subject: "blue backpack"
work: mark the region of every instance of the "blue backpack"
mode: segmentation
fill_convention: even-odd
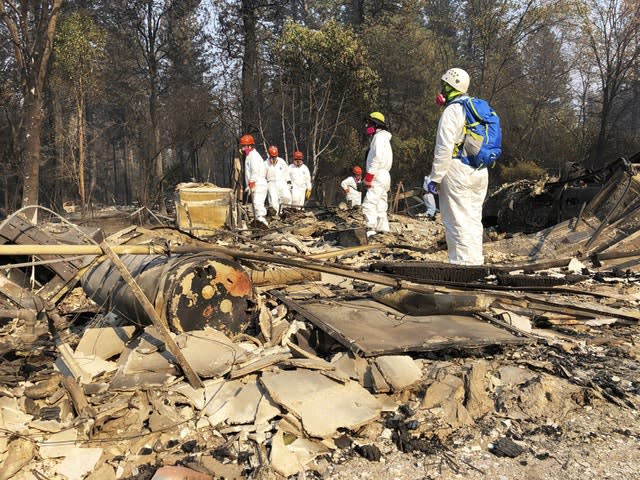
[[[500,156],[502,152],[501,141],[502,136],[500,122],[500,118],[486,100],[466,96],[455,100],[451,103],[459,103],[463,106],[466,117],[464,131],[465,135],[463,143],[456,145],[454,152],[454,157],[459,159],[464,163],[474,168],[491,167]]]

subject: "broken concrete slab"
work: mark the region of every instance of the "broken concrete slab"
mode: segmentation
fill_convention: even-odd
[[[464,382],[459,378],[453,375],[446,375],[443,380],[434,382],[428,387],[421,404],[421,408],[429,409],[444,405],[449,401],[462,402],[464,398]]]
[[[362,385],[369,390],[375,393],[386,393],[391,391],[391,387],[387,382],[375,362],[370,362],[367,367],[363,381]]]
[[[292,413],[301,420],[304,431],[310,436],[320,438],[331,437],[337,432],[338,428],[357,428],[378,418],[381,410],[379,403],[373,396],[357,383],[352,381],[342,384],[328,378],[318,371],[294,370],[271,373],[266,372],[261,376],[260,381],[264,386],[273,400]]]
[[[118,368],[118,364],[114,362],[104,360],[94,355],[79,353],[74,353],[72,357],[80,372],[78,380],[83,384],[87,384],[91,383],[93,379],[105,373],[116,371]],[[55,362],[55,366],[63,375],[68,376],[75,377],[69,369],[65,361],[69,358],[58,357]]]
[[[223,333],[210,327],[203,330],[193,330],[182,334],[176,337],[176,343],[189,363],[198,375],[205,378],[209,378],[222,376],[229,372],[233,366],[246,360],[246,352],[234,343]]]
[[[0,397],[0,430],[16,433],[23,433],[27,431],[28,425],[34,417],[32,415],[25,413],[23,408],[19,404],[17,398],[4,397]]]
[[[152,480],[216,480],[211,476],[186,467],[178,466],[163,466],[158,469],[150,479]]]
[[[493,411],[494,407],[493,402],[489,394],[490,383],[489,382],[489,364],[486,360],[482,359],[474,362],[468,366],[464,374],[465,394],[466,399],[464,404],[466,409],[473,418],[477,418],[482,416],[489,412]]]
[[[257,383],[256,376],[236,380],[212,383],[208,382],[204,388],[205,402],[202,411],[212,426],[218,426],[222,424],[232,425],[243,424],[264,424],[280,413],[279,408],[264,394],[263,387]]]
[[[464,384],[463,380],[454,375],[448,374],[441,381],[437,381],[431,384],[428,388],[421,403],[421,407],[427,409],[431,410],[451,427],[457,428],[461,426],[474,424],[474,420],[463,404],[465,393]]]
[[[202,456],[199,460],[200,464],[207,470],[212,473],[218,478],[228,480],[241,480],[246,477],[243,474],[243,467],[240,465],[232,463],[223,463],[211,456]]]
[[[153,432],[162,432],[182,423],[185,419],[180,414],[180,410],[174,405],[166,403],[166,395],[165,395],[151,389],[147,394],[153,410],[149,413],[148,420],[149,429]],[[191,418],[193,414],[192,410],[186,407],[190,414],[187,418]]]
[[[78,439],[78,433],[73,429],[68,429],[52,435],[48,437],[45,441],[39,444],[39,455],[43,458],[60,458],[69,455],[69,450],[70,446],[73,446]]]
[[[392,356],[382,356],[374,358],[375,363],[385,380],[391,387],[393,391],[401,391],[413,387],[421,380],[422,374],[421,361],[420,363],[409,356],[403,355],[394,355]]]
[[[68,447],[67,454],[62,462],[57,464],[55,468],[56,473],[70,480],[81,480],[87,474],[92,471],[103,453],[103,448],[81,448],[80,447]]]
[[[272,439],[271,447],[270,460],[272,468],[278,473],[286,478],[290,476],[301,472],[315,458],[319,455],[326,454],[329,450],[326,446],[319,442],[315,442],[304,438],[284,438],[290,435],[278,430]]]
[[[87,476],[85,480],[117,480],[115,469],[110,465],[106,463],[102,464],[95,469]]]
[[[474,424],[474,420],[466,408],[461,401],[450,401],[445,403],[440,407],[442,415],[442,419],[448,423],[451,427],[458,428],[460,427]]]
[[[284,477],[287,478],[304,470],[304,466],[299,458],[291,451],[286,447],[284,436],[285,434],[281,431],[277,431],[272,440],[272,446],[269,460],[274,470]]]
[[[254,376],[247,378],[243,378],[242,382],[243,384],[241,389],[236,395],[230,404],[227,415],[226,423],[230,425],[243,424],[251,424],[255,422],[256,416],[263,397],[262,388],[258,383],[256,377]],[[274,416],[280,411],[276,409],[270,409]],[[263,424],[271,418],[263,419]],[[268,412],[262,410],[261,414],[267,414]]]
[[[205,382],[204,393],[204,397],[205,403],[202,409],[202,413],[207,416],[210,424],[214,427],[225,422],[228,417],[228,413],[232,407],[231,403],[239,392],[243,389],[243,383],[239,380],[227,381]]]
[[[498,370],[498,377],[503,384],[508,385],[520,385],[530,381],[539,375],[529,370],[523,366],[505,365]]]
[[[366,371],[368,367],[367,361],[363,358],[349,351],[345,352],[340,352],[334,355],[331,360],[331,364],[336,368],[336,371],[341,372],[348,377],[359,382],[359,383],[363,384]]]
[[[117,355],[121,354],[125,347],[126,343],[130,341],[135,331],[136,326],[121,326],[123,327],[91,328],[85,330],[75,350],[75,354],[83,354],[86,356],[94,356],[103,360],[108,360]]]
[[[564,418],[568,412],[582,407],[575,401],[581,397],[581,386],[573,384],[566,380],[542,374],[524,383],[516,385],[506,385],[496,390],[496,404],[501,405],[501,411],[510,418],[515,419],[534,418],[555,421]]]
[[[144,386],[160,386],[169,384],[177,378],[180,374],[179,370],[172,362],[173,358],[170,353],[165,351],[161,352],[142,353],[127,347],[124,352],[120,357],[118,370],[110,383],[110,390],[136,390]]]
[[[34,457],[35,453],[35,447],[34,442],[26,438],[18,437],[10,442],[8,446],[8,454],[2,463],[2,467],[0,470],[0,480],[9,480],[24,467],[29,464]]]
[[[282,413],[281,409],[277,404],[264,389],[262,385],[258,383],[262,396],[259,402],[254,421],[256,426],[260,426],[266,424]]]

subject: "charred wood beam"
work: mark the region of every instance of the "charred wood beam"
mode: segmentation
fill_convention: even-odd
[[[585,245],[585,249],[588,251],[591,246],[606,227],[614,216],[621,204],[632,183],[633,177],[629,174],[627,182],[622,194],[618,200],[613,206],[610,211],[608,211],[605,217],[601,222],[597,229],[592,236]]]
[[[532,272],[540,270],[545,270],[551,268],[567,266],[572,259],[577,257],[566,257],[562,258],[545,260],[535,262],[512,265],[498,266],[493,266],[492,269],[501,271],[502,272],[507,272],[519,270],[523,270],[526,272]],[[615,251],[600,253],[593,253],[588,257],[591,262],[596,263],[600,260],[612,260],[640,256],[640,248],[625,252],[615,252]]]
[[[523,336],[527,338],[531,339],[537,342],[542,340],[542,339],[532,334],[519,329],[502,320],[491,315],[486,313],[480,312],[475,312],[474,315],[487,321],[499,327],[509,331],[514,334],[519,336]]]
[[[23,320],[28,323],[31,324],[35,323],[36,318],[37,314],[35,310],[29,309],[0,309],[0,318],[10,319],[17,318]]]

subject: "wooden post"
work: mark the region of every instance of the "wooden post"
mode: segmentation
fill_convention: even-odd
[[[402,182],[400,181],[397,186],[396,193],[392,202],[392,213],[397,213],[398,210],[400,193],[401,191],[404,192],[404,187]]]
[[[201,380],[192,368],[170,335],[168,327],[162,320],[151,303],[118,256],[113,250],[109,244],[102,242],[99,246],[119,271],[123,278],[131,288],[135,296],[141,304],[145,312],[152,321],[154,326],[158,329],[168,351],[173,354],[190,384],[194,388],[201,388],[204,386]]]

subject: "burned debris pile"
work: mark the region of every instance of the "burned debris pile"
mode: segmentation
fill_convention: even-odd
[[[107,224],[89,228],[53,217],[34,225],[18,214],[0,223],[0,354],[0,479],[348,478],[347,468],[368,469],[372,478],[433,478],[438,475],[492,475],[506,462],[534,465],[553,476],[585,468],[571,459],[569,444],[582,434],[596,442],[600,435],[630,446],[640,437],[636,416],[640,400],[638,245],[640,225],[639,181],[629,165],[620,164],[576,214],[534,233],[502,235],[484,244],[490,263],[479,268],[444,264],[443,227],[436,221],[390,214],[392,232],[366,238],[359,210],[316,207],[284,211],[264,229],[242,224],[241,206],[230,204],[236,219],[224,228],[178,228],[157,224],[110,231]],[[420,473],[383,473],[399,460],[404,455],[412,469],[419,463]],[[593,423],[597,410],[620,423]],[[620,466],[621,476],[639,465],[629,458]]]

